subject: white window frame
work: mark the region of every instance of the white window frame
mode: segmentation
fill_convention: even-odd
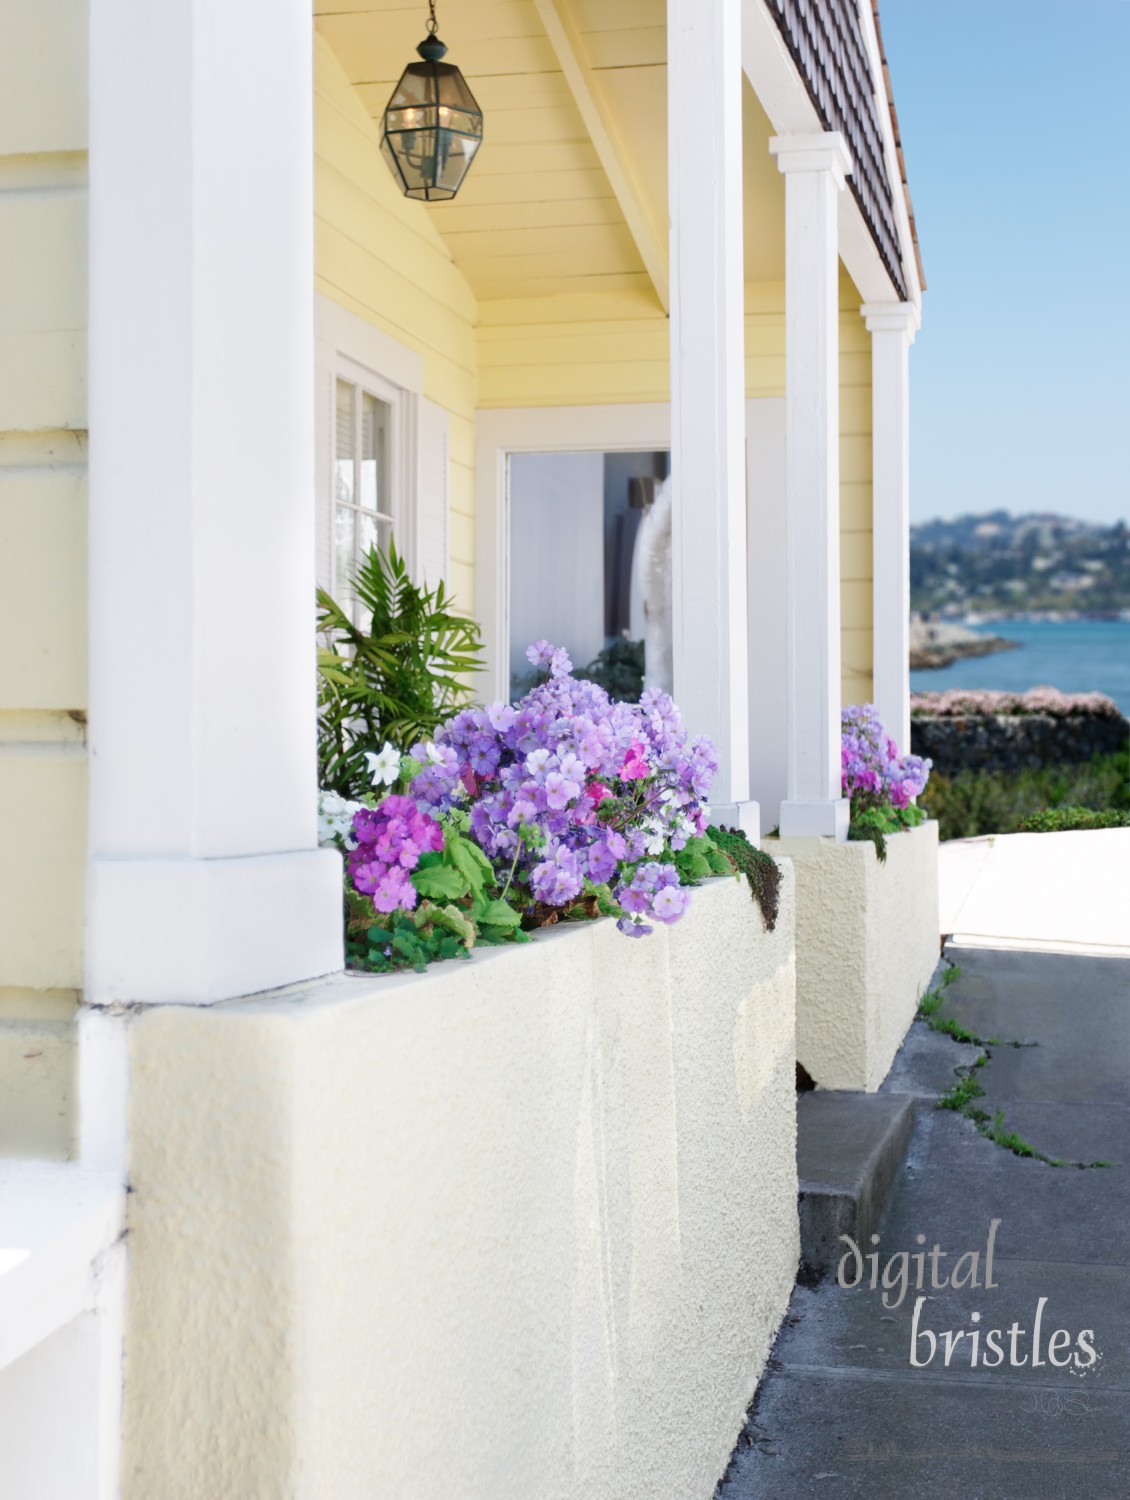
[[[317,433],[316,443],[317,545],[323,579],[332,596],[342,603],[346,582],[336,577],[335,521],[336,517],[336,395],[338,379],[361,389],[390,407],[388,468],[389,502],[395,544],[415,577],[417,565],[418,410],[423,391],[424,367],[421,356],[322,294],[315,294],[315,346]]]
[[[475,615],[482,629],[486,666],[480,693],[487,699],[508,700],[510,647],[509,456],[513,453],[571,452],[638,452],[671,451],[671,412],[669,402],[542,408],[513,408],[480,410],[476,416]]]

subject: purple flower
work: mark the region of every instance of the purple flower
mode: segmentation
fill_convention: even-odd
[[[645,934],[656,901],[660,920],[673,920],[686,904],[670,854],[708,826],[707,796],[717,767],[717,754],[709,740],[688,738],[675,705],[665,693],[646,693],[638,705],[612,702],[598,685],[573,678],[567,652],[547,641],[537,641],[526,654],[533,665],[549,670],[545,679],[516,704],[460,711],[436,732],[433,744],[416,748],[423,767],[409,789],[422,812],[441,813],[458,804],[469,812],[470,833],[493,865],[500,888],[509,882],[520,899],[566,905],[580,893],[585,876],[624,895],[633,937]],[[413,834],[394,831],[385,852],[412,855]]]
[[[531,886],[537,899],[551,905],[563,905],[575,899],[582,889],[583,879],[576,856],[563,845],[558,845],[549,855],[534,867],[531,876]]]
[[[542,639],[527,647],[526,656],[531,665],[538,667],[548,667],[552,661],[555,649],[548,641]]]
[[[676,922],[684,915],[690,901],[690,892],[686,887],[668,885],[661,888],[656,894],[652,902],[652,914],[658,921],[669,924]]]
[[[545,793],[548,807],[555,810],[565,809],[569,803],[580,795],[581,788],[578,782],[571,780],[560,772],[554,771],[547,775],[545,781]]]
[[[348,853],[349,876],[358,892],[371,897],[377,910],[387,913],[398,909],[411,910],[417,903],[418,895],[409,878],[423,853],[443,849],[443,833],[438,821],[418,810],[412,798],[389,794],[375,809],[363,808],[354,815],[353,830],[358,845]]]

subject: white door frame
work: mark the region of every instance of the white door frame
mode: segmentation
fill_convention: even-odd
[[[475,614],[482,629],[487,667],[476,695],[488,701],[509,699],[509,587],[510,583],[508,458],[511,453],[669,451],[671,442],[670,403],[650,403],[479,410],[476,419],[476,495],[475,518],[476,552]]]

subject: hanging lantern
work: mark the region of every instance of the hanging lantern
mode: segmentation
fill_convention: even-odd
[[[458,67],[443,61],[447,49],[436,34],[435,0],[429,0],[428,36],[416,48],[423,61],[408,64],[384,112],[381,150],[405,196],[426,201],[453,199],[467,173],[483,135],[483,116]]]

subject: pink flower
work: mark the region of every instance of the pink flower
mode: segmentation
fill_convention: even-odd
[[[633,739],[619,773],[622,780],[634,780],[643,779],[651,774],[650,768],[644,758],[646,751],[646,746],[643,741]]]
[[[585,797],[591,800],[594,805],[598,805],[606,798],[612,795],[609,788],[599,781],[593,780],[586,789]]]

